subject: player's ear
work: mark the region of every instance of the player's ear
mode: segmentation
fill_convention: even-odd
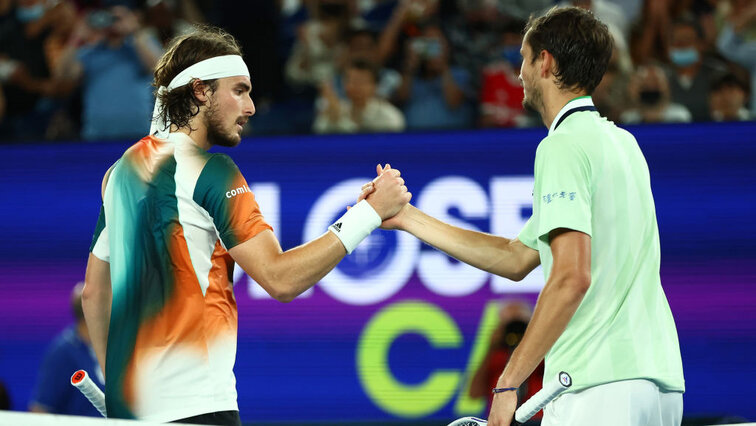
[[[555,70],[556,64],[553,56],[547,50],[541,50],[540,55],[541,62],[540,73],[542,78],[547,78],[549,74],[553,75]]]
[[[192,84],[193,93],[196,99],[203,104],[208,101],[211,90],[208,84],[203,81],[198,79],[194,79],[191,84]]]

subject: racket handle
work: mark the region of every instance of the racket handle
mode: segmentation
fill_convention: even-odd
[[[524,423],[555,398],[571,386],[572,380],[568,373],[564,372],[560,372],[558,376],[549,382],[544,384],[544,387],[519,407],[515,413],[515,420],[519,423]]]
[[[91,379],[85,370],[78,370],[71,376],[71,384],[82,392],[82,393],[99,412],[103,417],[107,417],[105,398],[104,394],[96,384]]]

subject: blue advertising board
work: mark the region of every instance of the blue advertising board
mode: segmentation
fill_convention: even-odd
[[[445,420],[465,415],[484,415],[486,402],[468,397],[469,380],[482,359],[497,319],[498,302],[515,299],[534,303],[545,277],[539,268],[522,282],[514,283],[461,264],[401,232],[377,231],[320,283],[288,305],[276,302],[239,269],[233,281],[240,315],[236,375],[243,421],[341,421],[418,419]],[[756,409],[751,402],[756,380],[756,308],[756,123],[632,127],[650,167],[662,245],[662,282],[678,326],[686,378],[685,416],[732,414],[756,421]],[[532,211],[533,160],[544,129],[383,135],[253,138],[226,152],[237,162],[285,250],[319,236],[355,200],[361,184],[373,178],[376,163],[388,163],[401,170],[416,206],[442,220],[468,228],[514,238]],[[72,321],[67,293],[83,277],[87,254],[100,203],[100,182],[105,171],[129,144],[79,144],[0,146],[0,236],[0,379],[9,387],[16,409],[26,409],[44,350],[55,334]]]

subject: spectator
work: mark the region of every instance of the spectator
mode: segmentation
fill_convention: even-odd
[[[27,139],[44,137],[46,127],[55,106],[45,97],[55,95],[57,85],[51,78],[51,63],[57,60],[59,54],[55,42],[69,31],[75,12],[71,5],[63,0],[54,4],[41,0],[17,0],[13,2],[4,2],[0,7],[0,79],[7,103],[7,116],[0,132],[5,137],[13,139]]]
[[[522,58],[520,51],[523,35],[524,22],[511,21],[504,28],[500,36],[499,42],[493,50],[496,54],[496,58],[484,67],[481,74],[480,121],[482,127],[524,127],[525,112],[522,102],[524,96],[522,85],[519,80],[519,75]]]
[[[438,19],[439,5],[438,0],[400,0],[389,21],[379,37],[378,58],[384,64],[396,69],[402,69],[402,58],[406,56],[406,52],[402,52],[399,48],[405,48],[407,39],[418,36],[421,31],[421,26],[430,21]]]
[[[447,42],[440,28],[436,25],[429,25],[424,30],[421,37],[409,39],[405,48],[406,55],[402,77],[402,84],[397,93],[397,99],[403,106],[408,129],[449,129],[470,127],[473,121],[473,113],[469,86],[470,76],[464,69],[451,66]]]
[[[319,113],[314,125],[314,131],[318,133],[388,132],[403,131],[405,126],[403,114],[387,101],[376,96],[376,89],[378,78],[378,74],[373,65],[363,60],[356,60],[347,67],[345,74],[344,83],[347,100],[342,102],[329,84],[323,84],[322,95],[325,100],[325,106]]]
[[[647,123],[659,123],[690,122],[692,117],[690,113],[684,106],[670,102],[669,84],[662,68],[655,65],[646,65],[638,68],[632,77],[628,88],[629,98],[635,107],[621,114],[621,122],[628,124]]]
[[[671,65],[667,70],[667,77],[669,81],[670,95],[672,101],[683,105],[689,110],[694,121],[701,121],[708,120],[710,116],[708,105],[708,92],[714,78],[727,70],[724,64],[719,61],[704,55],[704,43],[701,31],[695,21],[688,19],[681,19],[674,21],[669,32],[668,44],[668,52]]]
[[[146,5],[146,28],[150,33],[153,38],[159,40],[163,47],[167,48],[171,40],[175,37],[189,33],[194,30],[194,26],[190,23],[177,15],[177,0],[147,0]]]
[[[627,46],[627,40],[629,36],[629,31],[631,23],[621,7],[610,1],[604,0],[571,0],[561,2],[562,5],[570,5],[592,11],[594,16],[606,25],[614,39],[615,44],[618,44],[624,48]]]
[[[297,40],[294,46],[293,51],[286,65],[286,75],[290,83],[301,88],[312,88],[319,87],[323,82],[332,80],[337,72],[337,61],[344,49],[344,40],[349,21],[349,10],[345,1],[335,0],[320,0],[316,12],[316,19],[307,22],[300,27]]]
[[[717,47],[724,57],[748,69],[751,77],[751,91],[756,90],[756,2],[747,0],[733,0],[730,14],[717,39]],[[750,105],[750,115],[756,118],[756,97],[752,93]]]
[[[520,21],[527,21],[531,15],[537,15],[550,7],[554,4],[554,0],[529,0],[525,1],[521,0],[492,0],[496,2],[498,7],[504,15]]]
[[[620,7],[625,18],[631,27],[640,18],[640,14],[643,8],[644,0],[609,0],[614,4]]]
[[[502,27],[511,26],[512,20],[501,13],[495,3],[487,0],[457,0],[451,3],[451,10],[442,9],[442,17],[443,27],[449,43],[452,56],[456,65],[466,69],[473,79],[472,86],[479,89],[483,83],[479,81],[482,69],[497,58],[499,52],[498,47],[501,41]]]
[[[364,61],[369,63],[378,70],[378,83],[376,89],[376,96],[386,99],[390,99],[394,97],[398,88],[401,83],[401,75],[395,70],[381,66],[381,64],[376,56],[377,46],[377,41],[375,33],[365,28],[359,28],[351,31],[348,37],[346,51],[342,58],[340,66],[340,73],[334,78],[334,88],[340,97],[344,97],[344,85],[342,78],[348,66],[355,61]]]
[[[86,370],[94,382],[102,388],[104,387],[104,379],[91,344],[88,331],[83,314],[81,300],[81,295],[84,283],[80,282],[73,289],[71,295],[71,306],[76,322],[62,331],[53,341],[46,353],[40,370],[30,404],[29,410],[35,412],[73,415],[100,416],[98,412],[92,405],[77,389],[70,385],[70,378],[73,373],[80,369]]]
[[[672,21],[669,2],[649,0],[644,3],[641,20],[634,27],[631,33],[630,42],[630,52],[634,65],[643,65],[653,63],[659,61],[667,61],[668,56],[668,30]]]
[[[141,27],[134,12],[124,6],[113,6],[91,12],[77,25],[78,31],[72,38],[58,72],[61,78],[69,82],[69,89],[81,84],[83,100],[82,138],[91,141],[97,140],[138,138],[148,133],[154,102],[151,86],[152,72],[162,52],[160,43]],[[82,41],[91,37],[94,41],[87,45],[77,48]]]
[[[603,116],[614,122],[620,122],[621,115],[628,106],[628,86],[632,71],[632,65],[630,57],[627,51],[622,50],[615,44],[611,58],[606,71],[601,81],[592,94],[592,98],[596,107],[601,114]]]
[[[726,74],[715,81],[712,85],[709,98],[709,103],[713,121],[745,121],[751,118],[749,111],[746,107],[747,91],[747,86],[733,74]]]
[[[487,398],[489,408],[493,397],[491,389],[495,388],[498,380],[510,356],[522,339],[532,314],[532,308],[527,303],[518,301],[502,303],[499,313],[499,321],[492,334],[487,352],[484,359],[476,371],[471,381],[469,395],[473,398]],[[520,400],[525,401],[541,389],[544,372],[544,363],[542,362],[518,390]],[[542,416],[540,413],[533,418],[538,419]]]

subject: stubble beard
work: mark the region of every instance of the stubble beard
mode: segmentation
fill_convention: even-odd
[[[236,133],[224,129],[223,117],[219,110],[216,103],[211,100],[206,111],[205,118],[205,123],[207,130],[207,135],[208,143],[219,146],[230,147],[235,147],[240,143],[241,137]]]
[[[541,92],[537,88],[535,84],[532,84],[523,99],[522,103],[523,107],[528,108],[542,115],[543,105],[543,101]]]

